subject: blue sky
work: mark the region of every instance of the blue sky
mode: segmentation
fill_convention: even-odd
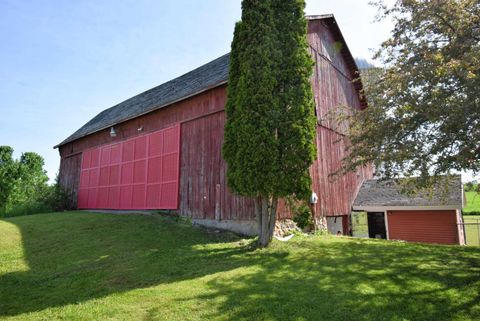
[[[140,0],[54,1],[0,0],[0,145],[9,145],[14,148],[16,157],[27,151],[37,152],[45,158],[46,168],[50,177],[54,178],[59,168],[59,154],[52,147],[64,139],[101,111],[137,94],[180,75],[229,51],[235,22],[241,18],[241,0]],[[376,10],[368,5],[369,0],[307,0],[307,14],[333,13],[354,56],[371,57],[371,48],[376,48],[381,41],[387,38],[391,27],[389,22],[373,23]]]

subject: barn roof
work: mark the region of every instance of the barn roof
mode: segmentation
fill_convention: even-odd
[[[402,191],[403,186],[399,180],[384,180],[372,179],[364,181],[353,204],[353,210],[366,210],[374,208],[382,209],[407,207],[434,207],[438,208],[442,207],[456,209],[461,209],[463,206],[463,191],[462,187],[461,176],[443,176],[440,180],[432,189],[428,191],[415,193],[411,195]]]
[[[179,77],[162,84],[122,102],[101,112],[75,132],[53,148],[56,148],[78,139],[115,125],[140,116],[196,95],[208,90],[227,83],[228,77],[230,54],[228,53]],[[347,46],[333,15],[327,13],[326,15],[306,16],[307,20],[322,20],[330,26],[335,37],[345,45],[342,48],[342,53],[353,76],[357,73],[358,69],[354,59]],[[361,83],[357,81],[354,84],[357,90],[361,90]],[[365,98],[361,96],[362,104],[362,108],[366,106]]]
[[[70,136],[55,147],[55,148],[85,136],[128,120],[161,108],[226,83],[228,78],[228,71],[230,54],[226,54],[206,64],[183,75],[126,100],[116,105],[101,112]]]

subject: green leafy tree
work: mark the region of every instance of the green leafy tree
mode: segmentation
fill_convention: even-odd
[[[306,198],[309,194],[311,181],[308,170],[315,157],[315,148],[314,144],[315,126],[314,108],[310,80],[312,69],[312,61],[307,50],[306,31],[306,22],[303,11],[305,4],[303,0],[263,0],[243,0],[242,5],[242,19],[235,27],[230,66],[228,96],[226,107],[225,143],[223,149],[223,154],[228,166],[227,175],[229,187],[238,194],[254,198],[259,230],[259,246],[267,246],[272,238],[276,215],[278,198],[294,195],[299,198]]]
[[[420,185],[432,185],[432,179],[451,170],[471,170],[477,173],[480,169],[480,3],[476,0],[452,0],[436,1],[402,0],[389,7],[380,2],[375,3],[379,9],[379,19],[388,18],[395,23],[390,39],[384,42],[376,56],[382,67],[370,71],[364,79],[369,106],[366,110],[351,114],[347,120],[351,125],[349,135],[351,142],[350,155],[344,159],[344,170],[349,171],[373,162],[381,175],[387,177],[419,175],[422,179],[415,181]]]
[[[43,169],[44,163],[43,157],[36,153],[32,152],[27,152],[22,154],[17,164],[17,173],[14,186],[9,199],[9,206],[15,206],[30,201],[40,201],[41,196],[47,188],[48,177],[45,170]]]
[[[43,157],[33,152],[27,152],[22,154],[19,160],[13,159],[13,149],[9,146],[0,146],[0,216],[6,216],[32,214],[41,211],[47,211],[54,207],[49,204],[54,202],[59,203],[63,200],[64,193],[57,186],[48,186],[48,177],[45,170],[43,169],[44,163]]]
[[[17,165],[13,158],[13,149],[9,146],[0,146],[0,216],[5,214],[7,207],[8,200],[14,188],[17,175]]]
[[[468,182],[464,184],[464,189],[466,192],[473,191],[474,189],[474,183],[472,182]]]

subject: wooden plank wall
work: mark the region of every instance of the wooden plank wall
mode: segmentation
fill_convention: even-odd
[[[177,123],[181,123],[186,121],[207,115],[224,109],[226,98],[226,85],[222,85],[190,98],[124,122],[114,126],[117,134],[116,138],[110,136],[110,127],[74,141],[60,147],[60,154],[63,158],[74,153],[81,152],[86,149],[103,145],[113,143],[171,126]],[[138,131],[139,127],[143,127],[143,131]]]
[[[342,159],[346,156],[345,149],[345,141],[341,139],[340,135],[329,129],[318,126],[317,131],[316,140],[319,153],[317,159],[312,166],[311,170],[313,181],[313,187],[319,198],[316,208],[316,212],[317,216],[345,215],[351,213],[351,206],[360,186],[364,179],[372,177],[372,169],[367,167],[340,177],[335,177],[329,176],[340,168]]]
[[[78,155],[81,159],[81,152],[87,149],[126,140],[130,138],[159,130],[173,125],[177,123],[188,121],[223,110],[226,98],[226,85],[212,89],[193,97],[128,121],[115,125],[117,137],[110,137],[110,128],[105,129],[61,146],[59,150],[61,158],[60,171],[61,182],[62,186],[72,189],[74,199],[73,201],[76,205],[79,185],[80,161],[74,162],[69,158],[73,155]],[[142,131],[137,130],[142,127]]]
[[[180,212],[193,218],[206,219],[220,219],[243,220],[254,219],[253,200],[233,195],[229,190],[226,183],[226,164],[221,155],[224,133],[225,115],[224,111],[183,123],[181,130],[181,151]]]
[[[317,127],[316,139],[317,151],[317,159],[310,169],[313,181],[313,189],[317,194],[319,198],[316,208],[316,216],[329,216],[350,214],[351,205],[362,181],[372,176],[372,167],[360,168],[356,173],[350,173],[339,178],[329,176],[340,168],[342,159],[346,156],[346,149],[348,141],[345,135],[346,131],[345,124],[339,125],[331,116],[332,111],[344,110],[343,106],[349,106],[355,108],[360,108],[360,97],[352,82],[356,77],[347,66],[342,46],[334,37],[329,27],[325,21],[318,20],[309,22],[308,37],[310,51],[315,62],[314,73],[312,77],[312,86],[316,103]]]
[[[77,207],[77,200],[79,184],[80,179],[81,153],[77,153],[70,156],[61,159],[59,174],[59,184],[70,194],[69,205],[72,209]]]

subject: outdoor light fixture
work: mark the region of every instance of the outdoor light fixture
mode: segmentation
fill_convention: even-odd
[[[143,126],[139,126],[137,129],[138,132],[144,131],[142,130],[144,129]]]
[[[110,134],[111,137],[116,137],[116,135],[117,135],[115,130],[114,127],[111,127]]]

